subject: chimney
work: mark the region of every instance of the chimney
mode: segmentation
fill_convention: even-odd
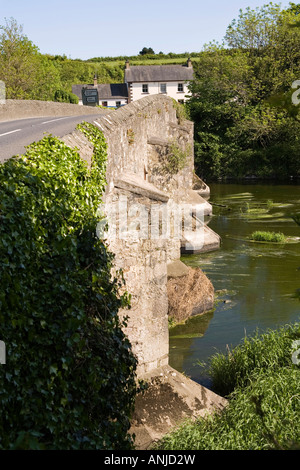
[[[129,69],[130,67],[129,60],[127,59],[125,63],[125,69]]]
[[[192,67],[192,62],[190,58],[188,58],[187,63],[187,67],[190,67],[188,68]]]
[[[94,79],[94,87],[96,87],[98,85],[97,80],[97,76],[95,72]]]

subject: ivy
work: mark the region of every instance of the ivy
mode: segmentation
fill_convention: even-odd
[[[119,286],[123,284],[122,277],[111,278],[113,257],[102,240],[98,239],[95,232],[97,221],[96,213],[105,185],[106,146],[102,133],[94,126],[85,123],[80,127],[94,144],[94,156],[91,169],[81,159],[77,151],[68,147],[55,137],[48,136],[28,147],[25,155],[11,158],[0,167],[0,338],[6,344],[6,364],[0,367],[0,449],[131,449],[132,440],[128,433],[130,416],[136,392],[135,368],[136,360],[132,353],[130,344],[123,332],[124,322],[119,319],[118,310],[129,305],[128,296],[119,294]]]

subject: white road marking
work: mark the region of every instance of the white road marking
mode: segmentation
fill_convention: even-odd
[[[10,134],[20,131],[21,131],[21,129],[17,129],[12,131],[11,131],[1,134],[0,133],[0,137]]]
[[[102,126],[96,121],[93,121],[95,125],[96,125],[102,130],[103,130]]]
[[[71,117],[73,116],[66,116],[68,117],[63,117],[47,121],[41,123],[41,124],[45,124],[61,120],[70,118]]]

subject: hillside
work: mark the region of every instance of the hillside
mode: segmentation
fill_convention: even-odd
[[[173,53],[165,54],[147,54],[132,56],[104,57],[95,57],[86,61],[79,59],[71,59],[64,55],[53,55],[40,53],[38,47],[23,33],[23,29],[14,18],[6,19],[6,25],[0,26],[1,31],[0,38],[0,80],[5,83],[6,93],[6,99],[56,101],[76,103],[78,99],[71,93],[72,85],[77,84],[92,83],[93,77],[97,73],[98,83],[122,83],[124,79],[124,71],[125,61],[129,60],[132,65],[151,64],[169,64],[184,63],[190,55],[193,59],[198,56],[198,53],[191,53],[177,54]]]
[[[98,79],[98,83],[123,83],[124,77],[124,66],[127,59],[131,65],[167,65],[184,64],[190,56],[194,62],[199,61],[200,57],[200,53],[194,53],[178,54],[173,53],[166,55],[162,54],[133,56],[105,57],[92,58],[86,61],[68,59],[64,56],[59,56],[49,57],[55,66],[60,68],[60,74],[64,79],[63,88],[70,93],[72,84],[90,83],[96,72]]]

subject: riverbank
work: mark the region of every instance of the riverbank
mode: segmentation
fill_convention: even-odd
[[[225,354],[215,355],[211,360],[211,370],[214,388],[229,397],[229,404],[222,413],[192,422],[188,422],[165,437],[159,443],[156,448],[163,450],[272,450],[300,449],[300,402],[299,398],[300,386],[299,351],[295,339],[300,337],[300,326],[298,322],[275,330],[270,330],[261,336],[257,335],[245,339],[242,344]]]

